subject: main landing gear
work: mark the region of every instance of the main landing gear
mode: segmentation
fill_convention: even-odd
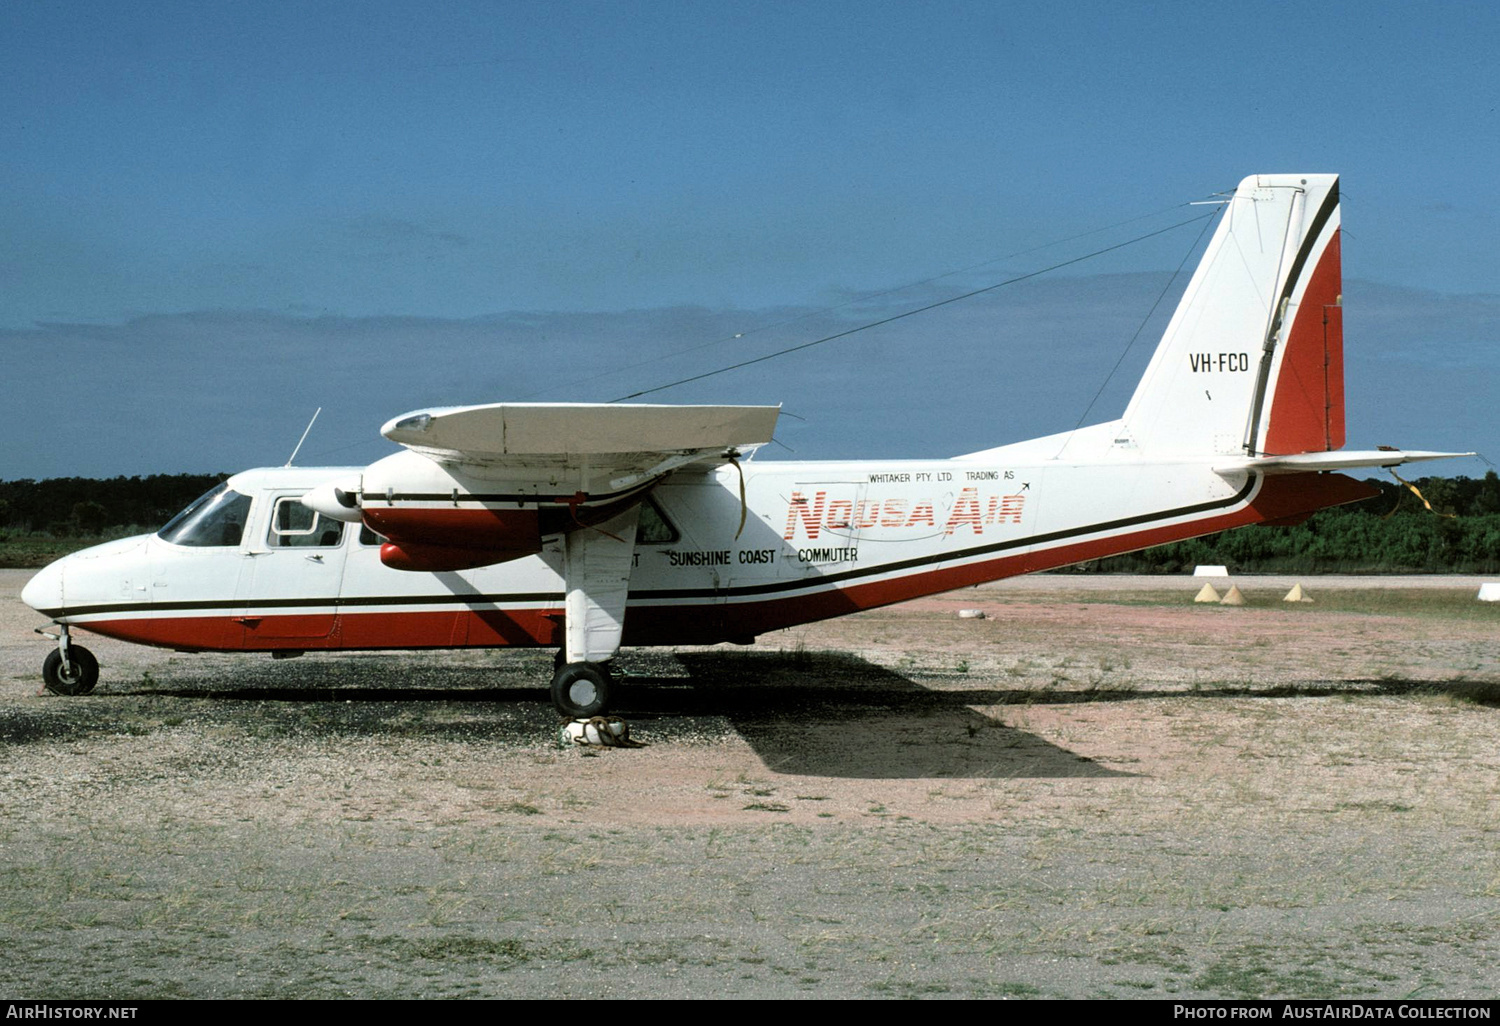
[[[608,670],[604,665],[590,662],[562,664],[554,676],[551,687],[551,694],[554,705],[562,716],[569,719],[585,719],[601,714],[608,706],[612,681]]]
[[[564,537],[563,574],[565,585],[565,619],[561,650],[557,654],[551,694],[555,707],[566,720],[586,719],[603,714],[609,705],[612,682],[607,662],[620,650],[639,509],[634,506],[593,528],[575,530]]]
[[[88,694],[93,691],[98,681],[99,667],[97,660],[89,650],[81,646],[71,644],[68,627],[64,625],[58,625],[58,634],[38,628],[37,632],[56,639],[59,646],[45,658],[42,670],[43,679],[46,689],[58,695],[68,696]]]

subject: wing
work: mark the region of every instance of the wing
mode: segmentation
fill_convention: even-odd
[[[582,471],[590,479],[579,489],[589,494],[607,474],[609,491],[677,469],[695,465],[708,466],[751,451],[771,440],[780,406],[703,406],[537,403],[508,403],[417,411],[393,419],[382,428],[382,435],[438,462],[470,470],[488,478],[531,478],[539,471],[571,477]]]
[[[381,434],[408,449],[372,464],[359,475],[328,483],[307,494],[302,502],[323,514],[347,521],[360,521],[389,539],[380,556],[389,567],[421,571],[455,570],[496,563],[541,551],[543,537],[592,528],[635,509],[658,480],[675,471],[712,468],[770,442],[780,407],[512,403],[415,411],[387,422]]]

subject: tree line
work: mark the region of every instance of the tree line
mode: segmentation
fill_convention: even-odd
[[[174,474],[93,479],[72,477],[41,480],[0,481],[0,531],[85,537],[95,537],[129,527],[153,532],[200,495],[224,480],[227,474]]]

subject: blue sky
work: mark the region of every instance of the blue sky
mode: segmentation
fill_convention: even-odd
[[[326,408],[301,461],[365,462],[387,451],[375,431],[390,415],[425,405],[526,398],[604,400],[999,280],[1193,215],[1180,205],[1260,171],[1339,171],[1343,176],[1350,444],[1500,450],[1493,411],[1500,358],[1500,272],[1494,190],[1500,178],[1500,17],[1490,5],[1270,4],[1258,5],[923,3],[42,4],[0,5],[5,100],[0,128],[0,348],[8,357],[0,398],[13,427],[0,478],[227,469],[284,460],[314,407]],[[765,365],[652,396],[655,401],[786,402],[782,441],[803,457],[951,454],[1073,426],[1188,248],[1196,225],[1064,271]],[[1159,311],[1088,419],[1117,416],[1166,316]],[[1024,256],[994,259],[1147,212],[1157,217]],[[986,266],[878,299],[827,307],[986,261]]]

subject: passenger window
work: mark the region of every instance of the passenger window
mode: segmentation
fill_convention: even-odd
[[[302,504],[297,497],[287,497],[277,500],[267,541],[271,547],[335,547],[341,542],[344,523],[321,516]]]
[[[652,498],[648,496],[641,505],[638,517],[637,535],[636,542],[642,544],[670,544],[678,541],[679,535]]]
[[[362,524],[359,535],[359,543],[364,546],[377,546],[386,543],[388,539],[374,531],[366,525]]]

